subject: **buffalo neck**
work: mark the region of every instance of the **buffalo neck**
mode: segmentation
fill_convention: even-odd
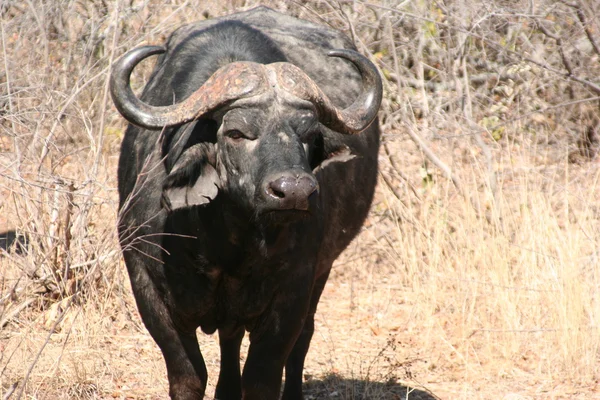
[[[182,241],[188,243],[184,248],[188,257],[193,257],[197,254],[202,254],[206,261],[232,271],[242,264],[252,264],[252,259],[267,261],[267,264],[276,263],[278,259],[283,259],[289,254],[289,250],[306,240],[306,235],[313,235],[317,232],[310,232],[314,215],[298,216],[284,211],[258,215],[246,212],[233,204],[224,196],[218,196],[215,200],[206,205],[175,211],[167,217],[166,228],[176,239],[179,247]]]

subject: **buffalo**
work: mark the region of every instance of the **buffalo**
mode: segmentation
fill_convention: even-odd
[[[302,399],[302,371],[313,332],[316,307],[335,260],[358,233],[368,213],[376,183],[380,129],[376,118],[382,95],[382,83],[375,65],[357,52],[351,40],[335,30],[260,7],[249,11],[186,25],[173,32],[164,46],[146,46],[132,49],[114,64],[111,76],[111,94],[118,111],[130,122],[123,140],[118,168],[119,214],[119,238],[137,306],[146,327],[161,350],[166,363],[170,396],[174,399],[203,399],[208,373],[195,335],[198,327],[208,334],[218,331],[221,359],[215,395],[217,399],[279,399],[285,369],[284,399]],[[152,55],[159,55],[150,78],[139,98],[131,91],[130,75],[138,64]],[[240,343],[248,330],[250,345],[243,372],[240,368]]]

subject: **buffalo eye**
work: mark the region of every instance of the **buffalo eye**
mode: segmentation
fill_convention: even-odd
[[[244,139],[248,139],[241,131],[234,129],[230,130],[228,130],[225,134],[225,136],[235,142],[238,142]]]
[[[314,138],[316,134],[320,133],[320,127],[318,121],[315,116],[313,112],[309,111],[304,113],[297,119],[292,123],[302,142],[307,143],[311,142]]]

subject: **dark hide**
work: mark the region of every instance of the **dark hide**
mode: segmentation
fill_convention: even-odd
[[[216,392],[217,399],[279,399],[285,366],[284,400],[302,399],[302,368],[313,332],[316,307],[333,262],[358,233],[371,203],[376,181],[379,128],[376,121],[359,135],[344,135],[321,126],[313,105],[274,89],[256,98],[236,101],[194,122],[156,132],[129,125],[122,146],[118,172],[120,201],[119,236],[136,301],[144,323],[164,354],[172,399],[203,399],[207,380],[206,367],[196,339],[197,327],[208,333],[218,331],[221,350],[221,365]],[[190,24],[172,34],[141,97],[143,101],[153,105],[168,105],[182,101],[202,85],[219,67],[234,61],[252,61],[265,64],[287,60],[304,70],[338,107],[347,107],[361,91],[361,76],[348,61],[326,58],[327,50],[354,47],[348,38],[339,32],[274,12],[264,7],[222,18]],[[242,373],[239,363],[239,348],[245,330],[250,332],[251,347]]]
[[[0,232],[0,249],[7,252],[13,252],[17,254],[22,254],[26,253],[29,245],[29,239],[25,234],[19,233],[14,230],[8,230],[10,231]],[[3,252],[0,250],[0,254]]]

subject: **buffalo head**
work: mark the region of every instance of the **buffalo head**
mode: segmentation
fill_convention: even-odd
[[[259,215],[271,211],[291,210],[299,212],[310,211],[319,188],[314,170],[334,161],[345,161],[351,158],[342,148],[318,164],[311,157],[312,148],[325,127],[343,134],[355,134],[365,129],[375,118],[381,101],[382,89],[381,81],[374,65],[359,53],[349,50],[333,50],[327,55],[350,60],[358,69],[362,75],[363,91],[349,107],[340,110],[301,69],[289,63],[282,62],[265,65],[251,62],[234,62],[221,67],[195,92],[182,102],[167,106],[152,106],[136,97],[130,88],[130,76],[135,66],[145,58],[165,51],[163,47],[147,46],[128,51],[114,66],[111,81],[111,94],[118,110],[131,123],[147,129],[163,129],[169,127],[179,127],[171,137],[167,137],[163,152],[168,175],[163,186],[163,198],[166,208],[173,209],[207,203],[223,192],[241,207]]]

